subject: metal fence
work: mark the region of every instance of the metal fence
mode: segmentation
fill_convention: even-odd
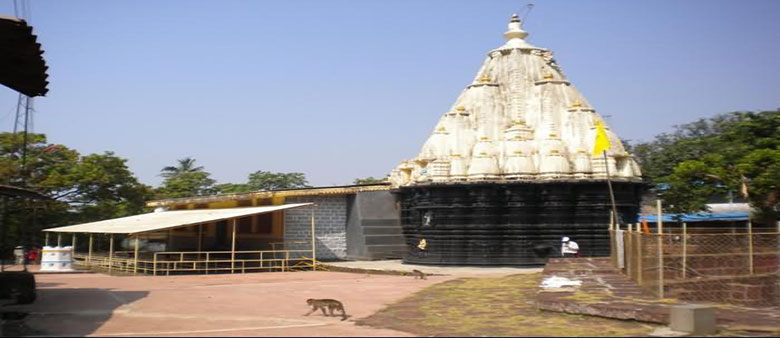
[[[611,231],[613,263],[641,286],[662,298],[676,298],[681,300],[722,302],[748,306],[780,306],[780,232],[726,232],[718,230],[697,229],[691,232],[684,228],[671,230],[660,234],[615,230]]]
[[[315,254],[308,242],[278,242],[273,244],[274,250],[232,251],[197,251],[157,252],[131,251],[73,253],[74,265],[85,268],[105,271],[111,273],[117,273],[162,275],[196,273],[242,273],[254,271],[287,271],[316,270],[318,263],[315,258]]]

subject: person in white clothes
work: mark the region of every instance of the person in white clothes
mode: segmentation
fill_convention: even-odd
[[[569,237],[563,237],[562,242],[561,253],[563,257],[582,257],[579,253],[579,247],[577,243],[573,241],[571,241]]]

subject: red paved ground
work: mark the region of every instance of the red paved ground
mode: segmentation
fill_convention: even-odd
[[[370,315],[383,307],[425,287],[452,278],[444,276],[430,276],[426,281],[407,276],[373,275],[331,272],[288,272],[221,275],[111,277],[101,274],[37,274],[38,300],[32,305],[6,307],[7,310],[30,312],[25,324],[45,335],[81,336],[88,335],[111,336],[173,335],[178,336],[388,336],[410,336],[403,332],[355,326],[352,320]],[[350,317],[347,321],[315,314],[307,317],[302,315],[309,311],[304,301],[308,298],[334,298],[342,301]]]

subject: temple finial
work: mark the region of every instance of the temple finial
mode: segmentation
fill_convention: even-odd
[[[510,22],[520,22],[519,17],[518,19],[518,14],[513,14],[511,18]]]

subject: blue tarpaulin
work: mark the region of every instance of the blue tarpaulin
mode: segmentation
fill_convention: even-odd
[[[662,214],[662,222],[694,222],[717,221],[747,221],[749,218],[749,212],[730,212],[728,213],[708,213],[686,214]],[[653,223],[657,223],[657,215],[639,215],[639,221],[641,222],[643,218],[647,220],[647,222]]]

